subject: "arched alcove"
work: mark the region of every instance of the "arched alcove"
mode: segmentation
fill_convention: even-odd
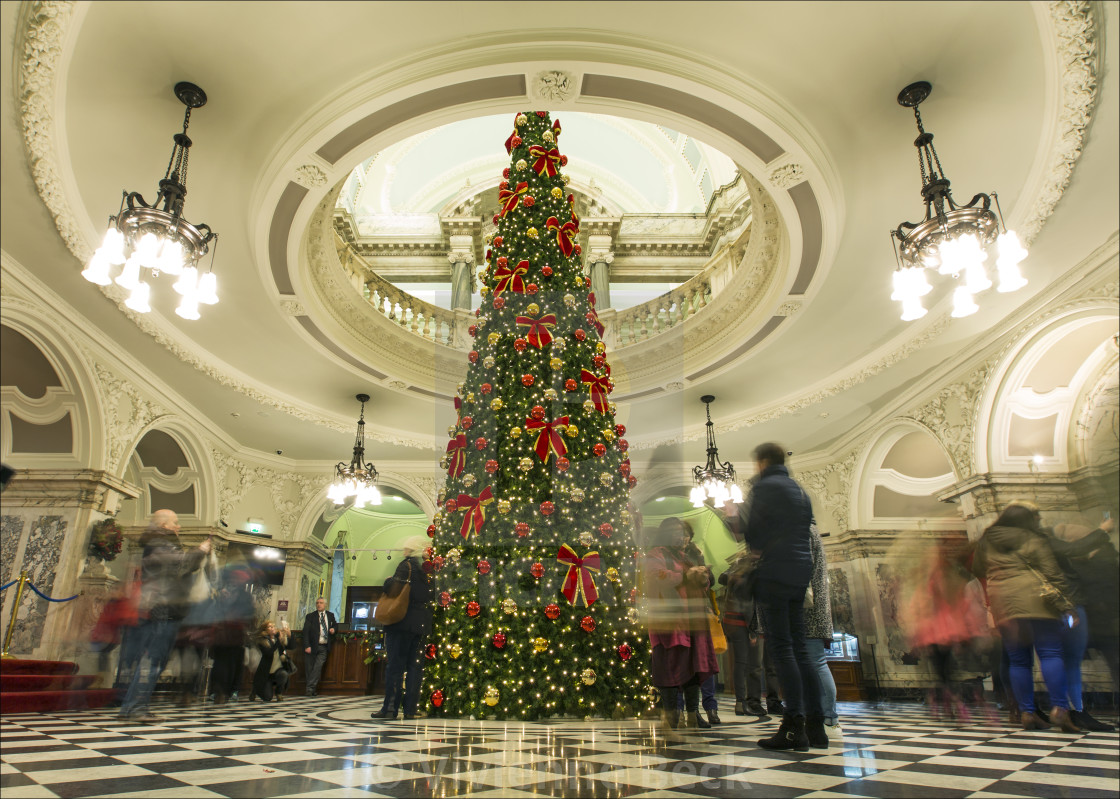
[[[211,523],[216,517],[212,498],[216,492],[212,470],[202,448],[193,434],[177,421],[165,418],[157,421],[140,433],[126,461],[124,479],[142,488],[138,499],[123,501],[117,517],[125,524],[142,525],[155,510],[166,508],[176,512],[184,526]]]

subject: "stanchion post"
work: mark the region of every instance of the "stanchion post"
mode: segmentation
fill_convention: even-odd
[[[17,590],[3,644],[2,652],[0,652],[0,659],[16,659],[9,652],[11,642],[14,632],[14,626],[17,616],[25,585],[29,579],[26,571],[21,571],[18,583]]]

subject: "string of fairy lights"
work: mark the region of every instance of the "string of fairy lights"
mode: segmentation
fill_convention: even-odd
[[[466,380],[457,388],[457,416],[442,463],[449,476],[428,534],[435,538],[424,565],[432,574],[437,596],[433,633],[426,647],[425,693],[430,714],[484,718],[528,719],[556,715],[623,717],[636,715],[651,705],[647,639],[638,611],[638,564],[627,497],[633,484],[624,425],[616,424],[609,365],[592,294],[582,273],[577,218],[557,144],[562,128],[544,112],[519,113],[506,146],[511,158],[499,188],[497,232],[488,238],[485,265],[481,270],[483,303],[469,332],[474,338]]]

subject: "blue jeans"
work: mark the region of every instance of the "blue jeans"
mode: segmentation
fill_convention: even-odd
[[[821,689],[821,704],[824,721],[831,726],[836,724],[838,717],[836,705],[836,684],[827,663],[825,644],[822,639],[812,638],[805,641],[810,657],[815,665]]]
[[[1068,709],[1067,687],[1064,663],[1062,657],[1062,622],[1053,619],[1026,618],[1008,620],[1000,627],[1004,647],[1008,655],[1010,680],[1017,704],[1022,712],[1035,713],[1033,673],[1033,652],[1037,652],[1043,678],[1053,706]]]
[[[141,621],[134,631],[135,648],[133,652],[138,660],[146,654],[149,660],[148,679],[143,680],[142,670],[137,666],[134,672],[119,714],[126,716],[148,711],[150,700],[161,673],[165,667],[175,642],[180,622],[176,620],[155,620],[147,619]]]
[[[816,663],[811,658],[806,644],[804,620],[804,603],[806,586],[796,587],[759,579],[755,586],[756,603],[766,634],[766,644],[780,683],[788,717],[804,716],[822,717],[821,692]]]
[[[385,697],[382,710],[392,715],[396,714],[401,703],[402,680],[404,683],[403,711],[405,715],[415,715],[417,708],[423,670],[423,661],[422,648],[424,636],[411,632],[386,629],[384,638],[386,651],[385,684]]]
[[[1088,643],[1089,631],[1087,617],[1084,607],[1078,605],[1075,610],[1079,624],[1072,628],[1062,623],[1062,656],[1067,684],[1067,692],[1070,708],[1079,712],[1083,711],[1081,666]]]

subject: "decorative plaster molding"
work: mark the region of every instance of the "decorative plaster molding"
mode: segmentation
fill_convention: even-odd
[[[786,190],[806,180],[807,178],[804,168],[799,164],[795,163],[790,163],[778,167],[769,172],[768,179],[773,187],[780,190]]]
[[[107,471],[114,474],[124,474],[125,462],[141,430],[170,412],[164,406],[143,396],[131,382],[120,377],[107,368],[83,346],[82,352],[90,371],[95,375],[103,401],[104,415],[102,421],[108,454],[106,461]]]
[[[221,518],[231,517],[235,505],[253,487],[259,485],[268,486],[274,506],[280,517],[280,539],[291,540],[296,522],[307,505],[326,489],[332,479],[330,475],[321,473],[310,475],[294,472],[285,472],[262,466],[250,464],[211,446],[210,455],[217,468],[219,491],[219,513]],[[294,499],[288,490],[288,483],[294,484],[298,489]]]
[[[854,469],[858,452],[858,447],[820,469],[796,473],[796,479],[804,485],[825,507],[833,510],[835,519],[839,522],[843,529],[847,529],[850,521],[850,507],[854,477]]]
[[[571,73],[561,70],[550,70],[536,74],[530,82],[532,98],[552,102],[566,102],[575,98],[577,94],[578,79]]]
[[[306,164],[297,168],[293,179],[297,184],[306,188],[315,188],[323,186],[329,181],[326,172],[318,166],[313,164]]]
[[[999,359],[993,359],[976,368],[963,379],[941,388],[933,398],[902,416],[918,422],[931,431],[950,455],[957,474],[968,475],[975,473],[975,421],[980,399]]]
[[[469,264],[473,263],[474,257],[473,251],[465,250],[452,250],[447,256],[448,261],[453,265],[461,263]]]
[[[286,315],[294,317],[308,315],[304,305],[301,301],[294,299],[282,299],[279,304],[281,309]]]
[[[787,317],[793,316],[801,309],[803,304],[802,300],[788,300],[779,306],[775,311],[775,315]]]

